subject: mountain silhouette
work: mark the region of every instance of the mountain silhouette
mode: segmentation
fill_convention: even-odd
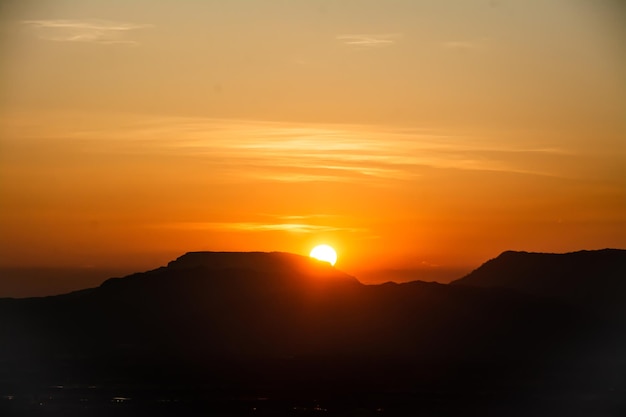
[[[611,288],[603,304],[624,299],[617,272],[625,270],[624,251],[608,250],[555,255],[506,252],[452,285],[416,281],[402,284],[363,285],[355,278],[315,259],[287,253],[192,252],[152,271],[107,280],[99,287],[53,297],[22,299],[0,299],[0,390],[25,391],[61,381],[105,387],[156,387],[142,393],[197,393],[195,405],[235,398],[237,406],[248,396],[279,398],[276,407],[302,400],[323,399],[340,410],[384,404],[402,414],[408,409],[454,416],[472,400],[481,413],[524,402],[537,393],[545,410],[571,411],[573,415],[582,410],[576,400],[563,409],[556,398],[595,395],[592,405],[608,402],[611,410],[619,408],[622,388],[624,335],[624,323],[598,313],[580,288],[591,294],[605,294]],[[602,312],[624,309],[621,302]]]
[[[486,288],[506,288],[541,297],[552,297],[568,301],[573,304],[626,316],[626,250],[606,249],[594,251],[583,251],[561,254],[533,253],[508,251],[487,262],[466,276],[450,284]]]

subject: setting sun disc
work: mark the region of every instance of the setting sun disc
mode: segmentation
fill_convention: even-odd
[[[310,257],[314,258],[321,261],[327,262],[333,265],[336,263],[337,257],[336,251],[328,245],[319,245],[313,248],[310,253]]]

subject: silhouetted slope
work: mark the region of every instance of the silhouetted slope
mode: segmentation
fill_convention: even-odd
[[[616,384],[623,369],[621,328],[568,301],[543,296],[549,291],[521,292],[515,285],[471,285],[473,277],[489,276],[495,282],[523,282],[522,275],[533,274],[530,279],[585,270],[569,255],[537,261],[534,254],[504,253],[454,285],[414,282],[403,284],[363,285],[354,278],[320,261],[285,253],[189,252],[160,269],[107,280],[100,287],[56,297],[0,300],[0,389],[3,381],[118,381],[114,383],[159,385],[197,384],[223,396],[256,394],[296,397],[386,398],[391,392],[416,405],[419,401],[411,393],[440,389],[456,396],[455,408],[474,400],[481,392],[502,392],[487,402],[512,401],[502,395],[524,395],[548,381],[553,387],[564,383],[576,383],[570,391],[577,396],[589,387],[605,390],[605,384]],[[597,274],[613,274],[613,251],[586,254],[594,259],[585,261]],[[615,275],[594,277],[595,282],[614,282]],[[568,265],[571,260],[577,265],[576,271]],[[525,260],[531,254],[531,269]]]
[[[193,350],[195,345],[205,353],[235,354],[244,352],[257,353],[278,349],[287,349],[294,343],[292,334],[321,302],[323,294],[333,294],[338,297],[349,288],[360,285],[357,280],[333,268],[328,264],[305,257],[282,253],[189,253],[162,268],[121,278],[108,279],[98,288],[71,296],[63,296],[4,301],[0,306],[6,317],[5,328],[15,333],[8,345],[19,345],[22,336],[50,339],[49,342],[27,343],[31,348],[63,351],[133,349],[156,351],[171,349]],[[29,351],[19,347],[16,352],[23,354]]]
[[[626,250],[606,249],[594,251],[583,251],[561,254],[532,253],[507,251],[487,262],[471,273],[450,284],[488,288],[506,288],[537,296],[558,298],[582,306],[613,312],[626,312]]]
[[[20,356],[31,350],[65,353],[126,351],[185,353],[188,357],[212,355],[232,356],[243,355],[336,355],[340,354],[413,356],[423,354],[435,356],[481,354],[489,340],[498,335],[500,345],[497,352],[484,351],[488,355],[517,351],[527,344],[527,332],[553,338],[553,329],[547,330],[547,323],[559,319],[562,329],[567,328],[563,308],[503,291],[481,291],[422,282],[368,286],[324,263],[300,256],[282,253],[203,253],[188,253],[160,269],[108,280],[98,288],[74,295],[12,301],[3,307],[16,319],[6,326],[15,333],[7,345],[17,345]],[[538,327],[529,320],[534,318],[545,326]]]

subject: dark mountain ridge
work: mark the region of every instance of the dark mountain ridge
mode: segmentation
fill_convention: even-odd
[[[626,250],[614,249],[593,250],[559,254],[506,251],[494,259],[490,260],[466,276],[450,283],[454,286],[460,285],[484,288],[505,288],[536,296],[555,298],[588,308],[621,315],[626,318],[624,305],[626,301]]]
[[[192,345],[212,354],[332,354],[342,352],[414,356],[416,352],[426,353],[467,354],[475,343],[477,352],[494,334],[517,333],[499,342],[516,353],[525,343],[524,333],[552,333],[551,324],[563,330],[570,324],[592,319],[600,304],[605,312],[623,311],[626,292],[622,273],[626,264],[626,251],[606,250],[559,255],[507,252],[488,262],[467,276],[448,285],[416,281],[402,284],[366,285],[323,262],[288,253],[265,253],[191,252],[155,270],[105,281],[100,287],[59,296],[16,300],[0,300],[4,344],[0,351],[29,352],[56,347],[78,352],[86,344],[97,350],[107,351],[123,345],[150,350],[170,348],[179,351]],[[64,335],[46,343],[46,338],[36,346],[21,345],[22,335],[41,337],[49,334]],[[449,343],[467,334],[463,348]]]
[[[113,381],[135,386],[148,383],[166,387],[190,384],[215,391],[229,387],[224,395],[312,396],[330,398],[352,395],[381,398],[391,393],[416,392],[434,387],[463,396],[496,389],[502,395],[524,395],[537,383],[559,384],[583,381],[571,391],[572,395],[617,384],[623,371],[624,325],[599,313],[588,298],[564,297],[556,289],[563,284],[590,292],[597,283],[613,289],[613,312],[623,308],[624,292],[619,293],[621,277],[612,272],[625,266],[624,251],[611,250],[558,256],[506,252],[452,285],[416,281],[402,284],[366,285],[327,264],[302,256],[277,252],[267,253],[191,252],[156,270],[108,280],[96,288],[54,297],[23,299],[0,299],[0,383],[18,389],[25,380],[43,384],[61,380],[108,384]],[[525,290],[520,275],[542,282]]]

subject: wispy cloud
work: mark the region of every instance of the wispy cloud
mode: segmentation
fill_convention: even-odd
[[[392,46],[403,36],[398,33],[388,33],[386,34],[343,34],[336,36],[337,40],[346,45],[359,48],[376,48]]]
[[[278,231],[282,232],[301,233],[305,234],[312,233],[335,232],[365,232],[365,229],[340,227],[325,225],[321,225],[301,223],[274,223],[252,222],[178,222],[174,223],[159,224],[154,226],[161,228],[168,228],[190,230],[204,230],[227,231],[256,232],[274,232]]]
[[[41,39],[52,41],[67,42],[76,42],[106,44],[120,44],[132,46],[138,45],[138,41],[131,39],[129,35],[132,31],[152,27],[151,25],[90,19],[86,20],[51,19],[49,20],[28,20],[22,21],[22,23],[33,28]]]
[[[387,187],[396,180],[405,181],[416,180],[433,173],[430,168],[455,170],[503,172],[536,175],[561,176],[564,167],[574,165],[577,157],[557,146],[547,146],[539,140],[505,140],[498,135],[490,137],[460,135],[434,129],[399,128],[359,125],[323,125],[218,119],[165,117],[133,119],[115,124],[102,124],[97,129],[54,132],[70,140],[81,140],[81,147],[91,153],[105,153],[119,155],[151,155],[170,158],[191,158],[203,162],[211,176],[222,182],[339,182]],[[318,223],[293,219],[274,219],[271,224],[285,224]]]

